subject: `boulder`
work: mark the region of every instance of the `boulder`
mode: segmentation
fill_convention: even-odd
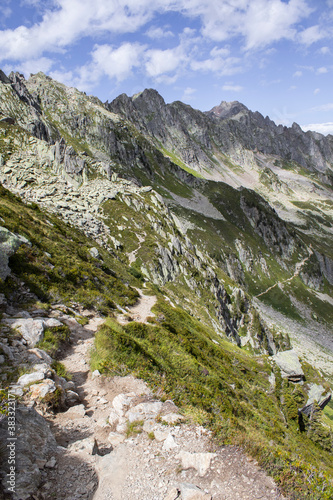
[[[164,500],[211,500],[212,496],[201,489],[195,485],[188,483],[183,483],[169,490],[167,494],[164,498]]]
[[[44,351],[38,348],[32,348],[34,349],[29,349],[28,352],[34,355],[39,359],[50,365],[51,365],[52,361],[52,358]]]
[[[22,387],[29,385],[29,386],[39,381],[44,379],[44,373],[42,372],[37,372],[39,371],[28,374],[26,374],[22,376],[18,379],[18,384]]]
[[[121,416],[125,408],[129,406],[132,400],[135,395],[134,393],[128,393],[126,394],[120,394],[115,397],[112,402],[113,407],[118,414]]]
[[[205,476],[210,467],[211,460],[217,455],[213,453],[193,453],[182,451],[175,457],[180,460],[182,468],[185,470],[192,468],[196,469],[200,477]]]
[[[115,432],[110,432],[108,436],[108,440],[111,445],[115,447],[125,441],[125,436],[122,434]]]
[[[156,417],[160,412],[162,408],[162,404],[159,400],[155,402],[141,403],[130,409],[126,414],[127,419],[131,422],[133,422],[137,420],[148,419]]]
[[[4,227],[0,227],[0,279],[5,280],[11,271],[8,265],[8,261],[10,256],[12,256],[23,242],[21,238],[14,234]]]
[[[47,394],[54,392],[56,389],[56,385],[54,381],[50,379],[45,379],[42,383],[38,384],[35,384],[30,387],[30,392],[32,400],[33,399],[40,399],[44,398]]]
[[[32,408],[17,406],[16,411],[16,439],[15,443],[16,467],[16,494],[14,498],[25,500],[36,494],[42,478],[37,463],[46,462],[50,456],[56,452],[57,445],[54,437],[45,419]],[[8,423],[6,417],[0,424],[0,442],[7,442],[8,432]],[[3,471],[8,474],[8,461],[6,456],[3,466]],[[5,475],[2,484],[6,491],[8,486]]]
[[[22,336],[27,342],[30,347],[35,347],[37,343],[43,339],[44,331],[45,327],[53,327],[62,326],[61,322],[53,318],[20,318],[16,319],[5,319],[1,321],[8,325],[13,329],[18,329]]]
[[[273,356],[273,360],[274,360],[281,370],[281,374],[283,378],[288,378],[288,380],[295,382],[299,382],[304,379],[304,373],[301,366],[299,359],[294,349],[286,351],[280,352]]]

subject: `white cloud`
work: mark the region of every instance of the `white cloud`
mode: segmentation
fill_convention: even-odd
[[[313,95],[318,95],[316,94],[320,93],[320,89],[318,88],[316,88],[313,93],[315,94]]]
[[[77,78],[74,75],[72,71],[63,71],[57,70],[55,71],[51,71],[49,72],[49,76],[53,79],[64,84],[65,85],[69,87],[75,87],[79,86],[79,82]]]
[[[1,60],[14,60],[35,59],[41,57],[45,51],[54,52],[66,49],[82,37],[93,36],[110,33],[134,33],[158,14],[173,10],[191,18],[200,19],[202,35],[211,40],[221,41],[234,37],[242,37],[247,50],[267,46],[280,39],[295,39],[297,23],[311,13],[306,0],[218,0],[208,0],[204,2],[200,0],[128,0],[93,0],[54,0],[44,6],[42,2],[29,1],[30,3],[43,7],[43,19],[30,27],[24,26],[0,31]],[[315,26],[304,30],[301,39],[308,41],[319,36],[319,28]],[[148,36],[170,36],[170,32],[156,26],[155,33],[153,28],[147,31]]]
[[[243,87],[239,85],[228,84],[224,84],[226,85],[223,85],[222,90],[226,91],[239,92],[243,90]]]
[[[189,87],[187,87],[184,91],[182,98],[183,101],[189,101],[193,99],[193,95],[195,94],[196,90],[196,89]]]
[[[311,111],[329,111],[333,110],[333,103],[327,103],[325,104],[311,108]]]
[[[172,49],[160,50],[158,49],[148,50],[146,54],[147,60],[145,66],[148,76],[153,77],[158,77],[163,74],[168,73],[175,71],[179,68],[181,64],[187,63],[187,57],[181,45],[177,47]]]
[[[149,38],[154,39],[158,39],[172,37],[174,36],[173,32],[167,29],[164,30],[160,27],[152,27],[145,33]]]
[[[210,52],[210,56],[208,59],[200,60],[191,60],[191,68],[195,71],[211,72],[216,73],[222,75],[232,75],[239,72],[243,70],[243,68],[241,65],[241,59],[233,57],[229,57],[230,51],[228,48],[222,48],[214,47]]]
[[[52,59],[45,57],[41,57],[41,58],[29,60],[20,63],[18,66],[16,64],[17,71],[21,72],[22,73],[26,76],[28,76],[32,73],[36,73],[40,71],[45,73],[49,71],[52,67],[54,65],[54,61]]]
[[[331,134],[333,134],[333,122],[327,122],[325,123],[318,123],[305,125],[301,125],[301,127],[304,131],[308,131],[309,130],[318,132],[324,135]]]
[[[121,81],[130,76],[133,68],[141,65],[140,60],[145,47],[137,43],[125,43],[116,49],[108,45],[96,45],[92,53],[93,65],[97,71],[99,70],[111,78],[117,79],[117,81]]]
[[[311,12],[307,4],[304,0],[291,0],[287,3],[279,0],[273,0],[269,1],[263,0],[250,1],[250,6],[248,10],[244,25],[244,34],[246,38],[246,48],[250,49],[271,44],[273,42],[283,39],[294,39],[296,34],[296,29],[295,25],[303,18],[308,16]]]
[[[324,74],[328,73],[328,69],[325,67],[321,67],[317,69],[317,74]]]
[[[320,40],[326,36],[326,34],[317,24],[306,29],[299,33],[298,38],[299,42],[303,44],[308,46]]]
[[[302,71],[299,70],[297,71],[293,74],[293,77],[299,78],[300,77],[303,75]]]
[[[319,53],[324,54],[322,55],[330,54],[330,52],[331,52],[329,47],[325,46],[324,46],[319,49]]]

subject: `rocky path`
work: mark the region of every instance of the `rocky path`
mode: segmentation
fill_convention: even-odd
[[[151,312],[152,307],[154,306],[157,300],[157,296],[152,296],[144,295],[141,290],[137,289],[139,293],[140,297],[137,303],[133,307],[127,307],[128,313],[122,315],[118,315],[117,319],[120,324],[126,324],[130,320],[138,322],[143,322],[143,323],[147,322],[148,317],[154,316],[154,313]]]
[[[298,276],[302,269],[304,265],[309,259],[313,253],[312,249],[310,247],[309,251],[309,255],[300,262],[296,263],[295,268],[294,275],[289,278],[280,282],[278,282],[268,288],[267,289],[256,296],[253,298],[258,298],[264,295],[277,286],[282,286],[283,284],[291,282],[294,278]]]
[[[72,331],[72,345],[64,355],[62,362],[72,375],[73,388],[81,398],[67,412],[55,414],[51,419],[51,426],[58,444],[57,453],[49,461],[47,469],[47,479],[39,493],[39,499],[148,500],[194,500],[199,499],[229,500],[282,499],[274,482],[258,466],[255,461],[245,456],[240,449],[232,446],[217,447],[212,443],[210,433],[202,427],[186,422],[172,401],[160,402],[143,382],[130,376],[107,378],[95,372],[89,373],[89,352],[92,347],[94,333],[103,319],[93,316],[84,328],[73,319],[66,320]],[[141,320],[148,316],[155,297],[141,296],[136,311]]]

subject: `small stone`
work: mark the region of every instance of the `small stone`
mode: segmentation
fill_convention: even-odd
[[[91,379],[94,380],[99,377],[100,377],[101,374],[100,374],[99,370],[94,370],[96,371],[92,372]]]
[[[171,434],[168,434],[168,435],[164,442],[163,446],[163,450],[168,451],[169,451],[174,448],[178,446],[173,437]]]
[[[166,440],[169,435],[169,431],[154,430],[154,434],[156,441],[161,442]]]
[[[82,418],[85,416],[86,412],[85,408],[83,404],[81,404],[72,407],[63,414],[67,416],[68,417],[74,419]]]
[[[46,462],[45,467],[48,468],[54,468],[57,462],[55,457],[53,456],[52,456],[49,461]]]
[[[182,415],[174,413],[170,413],[170,414],[160,416],[162,421],[172,425],[185,419],[184,418]]]
[[[119,433],[114,432],[110,432],[108,438],[109,443],[113,446],[116,446],[120,444],[125,441],[125,436]]]

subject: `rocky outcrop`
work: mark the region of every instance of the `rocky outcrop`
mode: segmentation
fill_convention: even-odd
[[[29,243],[25,237],[18,235],[14,234],[4,227],[0,227],[0,278],[4,281],[11,271],[8,265],[9,259],[23,243]]]
[[[273,359],[279,367],[281,371],[282,377],[286,378],[293,382],[299,382],[304,379],[304,373],[298,357],[295,351],[292,349],[284,352],[280,352],[273,357]]]

